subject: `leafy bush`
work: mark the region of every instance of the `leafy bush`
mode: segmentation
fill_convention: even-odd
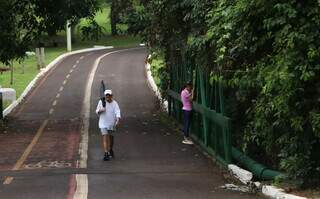
[[[261,0],[257,1],[245,0],[185,0],[181,1],[157,0],[152,0],[143,5],[143,16],[134,16],[141,34],[151,47],[163,52],[167,71],[179,64],[185,64],[192,59],[195,65],[208,68],[213,76],[222,76],[227,85],[227,102],[231,103],[228,108],[228,115],[234,120],[235,137],[243,139],[239,142],[234,142],[250,155],[254,155],[259,152],[260,159],[272,167],[280,169],[289,174],[291,178],[303,178],[306,186],[309,183],[320,182],[320,30],[320,1],[307,0],[303,1],[293,0],[286,1],[274,0]],[[190,55],[183,59],[186,54]]]
[[[103,36],[103,32],[102,28],[96,21],[92,20],[91,20],[90,24],[86,26],[81,27],[82,39],[83,40],[93,40],[97,41]]]

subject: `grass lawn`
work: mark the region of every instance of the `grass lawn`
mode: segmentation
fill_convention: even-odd
[[[116,37],[111,36],[110,19],[109,21],[110,6],[107,4],[103,4],[103,9],[96,14],[95,19],[97,23],[103,27],[104,31],[104,36],[100,40],[96,41],[82,41],[81,38],[80,28],[88,23],[86,20],[81,20],[75,29],[75,38],[73,38],[72,50],[76,50],[80,49],[93,47],[94,45],[98,45],[120,47],[128,47],[137,46],[140,42],[140,38],[132,36],[124,35],[114,36]],[[10,71],[0,74],[0,86],[4,88],[14,88],[17,93],[17,98],[18,98],[32,79],[36,76],[39,71],[37,70],[36,57],[34,56],[30,56],[25,59],[23,63],[20,63],[16,61],[13,62],[14,70],[14,76],[13,83],[14,84],[10,85]],[[66,52],[66,39],[65,32],[61,30],[55,38],[58,43],[58,47],[45,47],[45,59],[46,65],[52,61],[58,56]],[[127,26],[121,25],[118,27],[122,30],[125,30]],[[9,105],[8,101],[3,103],[5,107]],[[0,67],[4,67],[4,64],[0,63]],[[24,74],[22,69],[24,63]]]

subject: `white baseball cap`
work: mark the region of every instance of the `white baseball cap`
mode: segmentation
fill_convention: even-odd
[[[105,90],[104,93],[104,95],[108,95],[106,94],[112,95],[112,90]]]

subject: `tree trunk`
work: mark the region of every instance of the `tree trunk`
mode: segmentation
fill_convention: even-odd
[[[117,29],[116,25],[117,25],[118,20],[117,5],[116,0],[112,0],[111,5],[110,17],[111,23],[111,32],[113,36],[118,35]]]

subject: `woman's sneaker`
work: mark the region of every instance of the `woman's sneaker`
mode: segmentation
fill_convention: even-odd
[[[193,140],[185,139],[181,142],[184,144],[192,145],[195,144],[191,141]]]

